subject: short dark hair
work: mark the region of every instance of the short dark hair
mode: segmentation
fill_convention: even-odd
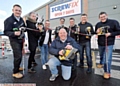
[[[45,22],[51,22],[49,20],[45,20]]]
[[[74,18],[70,18],[69,20],[76,20]]]
[[[106,12],[100,12],[99,15],[100,18],[100,15],[104,14],[108,15],[107,14]]]
[[[62,20],[63,18],[64,22],[66,20],[62,17],[59,19]]]
[[[82,16],[86,16],[88,15],[84,13],[82,14],[80,15]]]
[[[16,7],[16,6],[21,8],[21,6],[17,4],[13,5],[13,8]]]

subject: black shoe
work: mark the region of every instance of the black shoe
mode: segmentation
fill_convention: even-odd
[[[30,73],[34,73],[37,72],[33,69],[28,69],[28,72]]]
[[[79,67],[82,68],[84,67],[84,64],[80,64]]]
[[[33,66],[37,66],[37,63],[36,62],[32,62]]]
[[[92,73],[92,68],[88,68],[86,72],[87,73]]]

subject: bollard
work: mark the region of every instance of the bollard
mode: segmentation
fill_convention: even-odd
[[[8,57],[5,57],[5,51],[4,53],[5,49],[5,45],[4,42],[1,42],[2,52],[2,58],[0,58],[1,59],[6,59]]]

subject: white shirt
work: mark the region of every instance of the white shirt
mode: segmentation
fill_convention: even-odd
[[[43,44],[47,44],[49,40],[49,33],[47,29],[45,37]]]
[[[60,39],[63,43],[68,39],[66,38],[67,39],[63,40]]]
[[[17,21],[20,21],[20,17],[13,16],[15,17]]]

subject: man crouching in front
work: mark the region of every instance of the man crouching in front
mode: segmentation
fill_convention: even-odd
[[[48,62],[48,65],[52,75],[49,80],[52,81],[54,81],[58,75],[58,71],[57,66],[61,66],[62,74],[63,79],[65,80],[69,80],[71,77],[71,72],[73,68],[73,65],[75,65],[74,68],[76,65],[77,60],[76,62],[76,60],[77,58],[66,60],[64,59],[66,58],[60,59],[60,56],[64,56],[64,50],[67,49],[65,50],[70,50],[74,48],[74,49],[78,49],[79,47],[79,46],[75,41],[74,39],[67,35],[67,33],[65,29],[63,28],[61,28],[59,32],[58,36],[52,43],[49,50],[50,54],[51,54],[55,57],[51,57]]]

